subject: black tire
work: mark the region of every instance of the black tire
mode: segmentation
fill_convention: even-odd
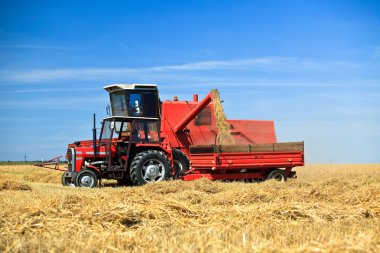
[[[190,166],[190,162],[188,158],[185,153],[178,149],[173,149],[173,154],[174,172],[174,178],[179,178],[184,175],[188,171]]]
[[[72,183],[72,179],[71,177],[67,177],[66,174],[66,173],[65,171],[62,175],[61,180],[62,185],[64,186],[68,186]]]
[[[279,169],[277,169],[272,171],[268,174],[267,179],[270,180],[274,180],[283,182],[287,181],[287,177],[284,171]]]
[[[93,188],[97,186],[98,182],[98,178],[97,174],[93,171],[88,169],[87,169],[80,171],[77,175],[75,181],[75,186],[80,187],[89,188]]]
[[[148,151],[143,151],[137,154],[132,161],[130,169],[130,173],[131,179],[134,185],[143,185],[147,183],[153,182],[157,182],[167,180],[170,178],[170,165],[169,161],[167,157],[163,152],[155,150],[146,150]]]

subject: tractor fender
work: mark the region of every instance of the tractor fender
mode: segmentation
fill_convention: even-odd
[[[85,165],[87,169],[88,169],[95,171],[100,177],[101,173],[100,170],[96,167],[90,164],[86,163]]]

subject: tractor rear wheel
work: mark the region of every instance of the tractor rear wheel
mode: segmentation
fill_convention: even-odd
[[[174,172],[174,178],[179,178],[184,175],[189,169],[190,163],[188,158],[185,153],[178,149],[173,149],[173,154]]]
[[[147,183],[163,181],[169,179],[170,175],[170,164],[168,159],[164,153],[160,151],[154,150],[146,150],[148,151],[143,151],[137,154],[132,161],[130,169],[130,173],[131,179],[134,185],[143,185]]]
[[[71,177],[67,177],[66,174],[66,173],[65,171],[62,175],[61,180],[62,185],[65,186],[69,186],[71,183]]]
[[[287,181],[287,177],[284,171],[279,169],[277,169],[272,171],[268,174],[267,179],[270,180],[274,180],[283,182]]]
[[[96,173],[91,170],[87,169],[81,171],[77,174],[75,182],[75,186],[80,187],[89,188],[93,188],[97,186],[98,181],[98,177]]]

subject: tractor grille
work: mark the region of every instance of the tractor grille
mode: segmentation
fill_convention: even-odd
[[[73,149],[69,148],[67,151],[68,159],[67,157],[68,163],[68,171],[72,171],[73,169],[73,155],[72,153]]]

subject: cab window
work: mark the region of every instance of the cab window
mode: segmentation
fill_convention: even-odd
[[[131,122],[115,122],[115,132],[118,136],[118,140],[123,141],[129,141],[131,133]]]
[[[112,110],[112,114],[115,116],[126,116],[127,114],[127,105],[124,93],[123,91],[118,91],[120,92],[115,92],[110,95],[111,104]]]
[[[136,121],[133,128],[131,139],[131,141],[136,142],[159,142],[160,138],[159,137],[159,126],[158,122],[152,121]]]
[[[149,117],[154,118],[158,117],[158,100],[156,92],[146,91],[148,92],[135,92],[129,93],[128,115],[134,117]]]
[[[143,114],[142,100],[142,96],[141,93],[130,93],[129,96],[129,105],[128,109],[129,113],[129,116],[142,116]]]

